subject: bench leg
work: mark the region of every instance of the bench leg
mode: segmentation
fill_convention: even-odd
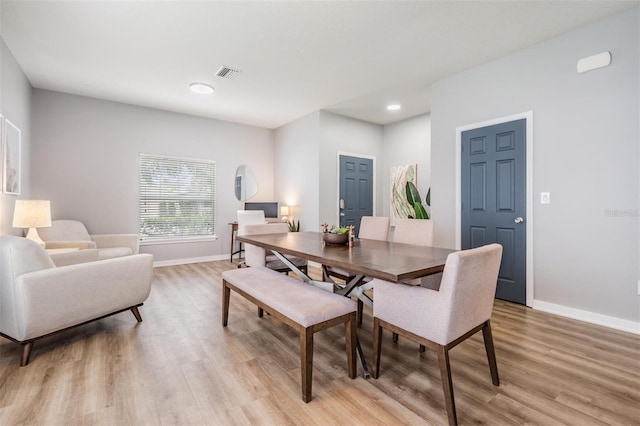
[[[225,280],[223,280],[222,285],[222,323],[223,327],[226,327],[228,322],[229,309],[230,297],[230,293],[231,291],[227,284]]]
[[[312,398],[312,379],[313,357],[313,332],[308,329],[305,329],[300,332],[300,347],[301,369],[302,396],[303,402],[308,403]]]
[[[357,373],[356,355],[356,343],[357,339],[356,330],[356,319],[354,315],[351,315],[350,319],[345,323],[345,336],[347,357],[348,367],[348,373],[350,378],[353,379],[355,378]]]

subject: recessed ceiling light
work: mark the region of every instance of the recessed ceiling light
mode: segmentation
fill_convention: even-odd
[[[200,94],[210,94],[214,93],[214,89],[211,85],[204,83],[199,82],[195,82],[190,84],[190,88],[192,92]]]
[[[397,104],[391,104],[387,106],[386,109],[390,111],[395,111],[401,109],[401,105]]]

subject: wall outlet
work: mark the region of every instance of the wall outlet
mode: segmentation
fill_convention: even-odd
[[[550,193],[548,192],[541,192],[540,195],[540,200],[541,204],[550,204]]]

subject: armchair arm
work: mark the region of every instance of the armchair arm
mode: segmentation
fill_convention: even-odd
[[[153,256],[148,254],[137,255],[47,269],[21,275],[15,280],[16,307],[16,317],[18,334],[17,339],[24,340],[37,337],[90,320],[142,303],[149,296],[153,270]]]
[[[140,239],[138,234],[94,234],[90,236],[97,245],[98,248],[130,247],[133,254],[139,254],[139,245]]]
[[[57,249],[68,248],[89,249],[95,249],[97,244],[93,241],[87,240],[79,240],[77,241],[49,241],[45,242],[45,249]]]

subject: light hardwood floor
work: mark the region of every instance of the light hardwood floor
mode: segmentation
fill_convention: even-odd
[[[0,425],[152,425],[173,424],[196,425],[364,425],[447,424],[436,356],[431,352],[420,353],[416,345],[402,339],[394,345],[388,332],[384,334],[380,379],[364,379],[361,374],[354,381],[347,377],[343,330],[339,326],[316,334],[314,358],[313,400],[307,405],[300,398],[299,340],[295,332],[267,316],[259,320],[255,306],[232,293],[228,328],[221,327],[221,272],[236,266],[227,261],[157,268],[150,298],[140,310],[144,321],[138,325],[129,311],[37,342],[29,366],[19,368],[20,346],[0,338]],[[496,301],[492,322],[501,386],[493,387],[480,332],[451,351],[451,362],[459,424],[624,425],[640,423],[640,337],[535,311],[522,306]],[[371,363],[371,315],[365,311],[364,323],[358,332],[366,356]]]

